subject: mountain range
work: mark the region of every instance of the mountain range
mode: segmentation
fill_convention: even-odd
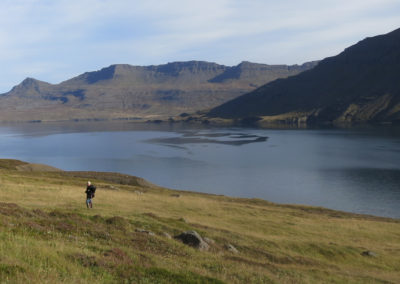
[[[387,123],[400,122],[400,28],[390,33],[365,39],[346,49],[338,55],[324,59],[314,68],[297,75],[288,78],[275,80],[249,93],[232,100],[211,110],[207,115],[212,118],[245,119],[249,121],[293,123],[345,123],[370,122]]]
[[[271,65],[243,62],[233,67],[202,61],[189,61],[187,62],[175,62],[161,65],[143,66],[135,66],[124,64],[111,65],[98,71],[88,72],[58,84],[51,84],[31,78],[26,79],[6,93],[0,95],[0,121],[35,121],[125,119],[149,119],[166,118],[186,112],[193,112],[204,109],[210,109],[255,89],[278,78],[285,78],[313,68],[318,62],[311,62],[300,65]]]

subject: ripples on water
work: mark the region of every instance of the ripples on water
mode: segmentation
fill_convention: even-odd
[[[143,177],[154,183],[173,188],[244,197],[254,197],[282,203],[308,204],[353,212],[400,218],[400,132],[397,128],[333,129],[297,130],[227,129],[194,129],[171,126],[148,125],[127,123],[82,123],[66,124],[48,124],[10,125],[0,127],[0,147],[3,158],[14,158],[36,163],[44,163],[66,170],[88,170],[120,172]]]

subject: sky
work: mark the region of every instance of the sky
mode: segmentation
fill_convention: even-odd
[[[0,78],[0,93],[7,92],[28,76],[54,84],[59,83],[85,72],[98,70],[112,64],[157,65],[177,61],[199,60],[232,66],[244,61],[268,64],[298,64],[335,55],[364,38],[387,33],[400,27],[400,0],[201,0],[27,0],[0,0],[0,64],[2,72]]]

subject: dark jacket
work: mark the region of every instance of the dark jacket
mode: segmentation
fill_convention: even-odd
[[[94,185],[90,185],[88,186],[87,187],[87,188],[85,192],[87,196],[87,199],[89,199],[93,198],[95,193],[96,187]]]

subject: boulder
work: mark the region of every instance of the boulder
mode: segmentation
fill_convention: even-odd
[[[240,252],[231,244],[226,244],[225,247],[227,250],[233,253],[237,254]]]
[[[155,236],[155,233],[152,232],[147,230],[141,229],[136,229],[135,231],[139,233],[148,234],[150,236]]]
[[[188,245],[197,249],[206,251],[207,250],[209,249],[209,246],[203,239],[196,231],[186,231],[188,232],[184,232],[177,236],[175,236],[175,239],[181,240],[184,244]]]

